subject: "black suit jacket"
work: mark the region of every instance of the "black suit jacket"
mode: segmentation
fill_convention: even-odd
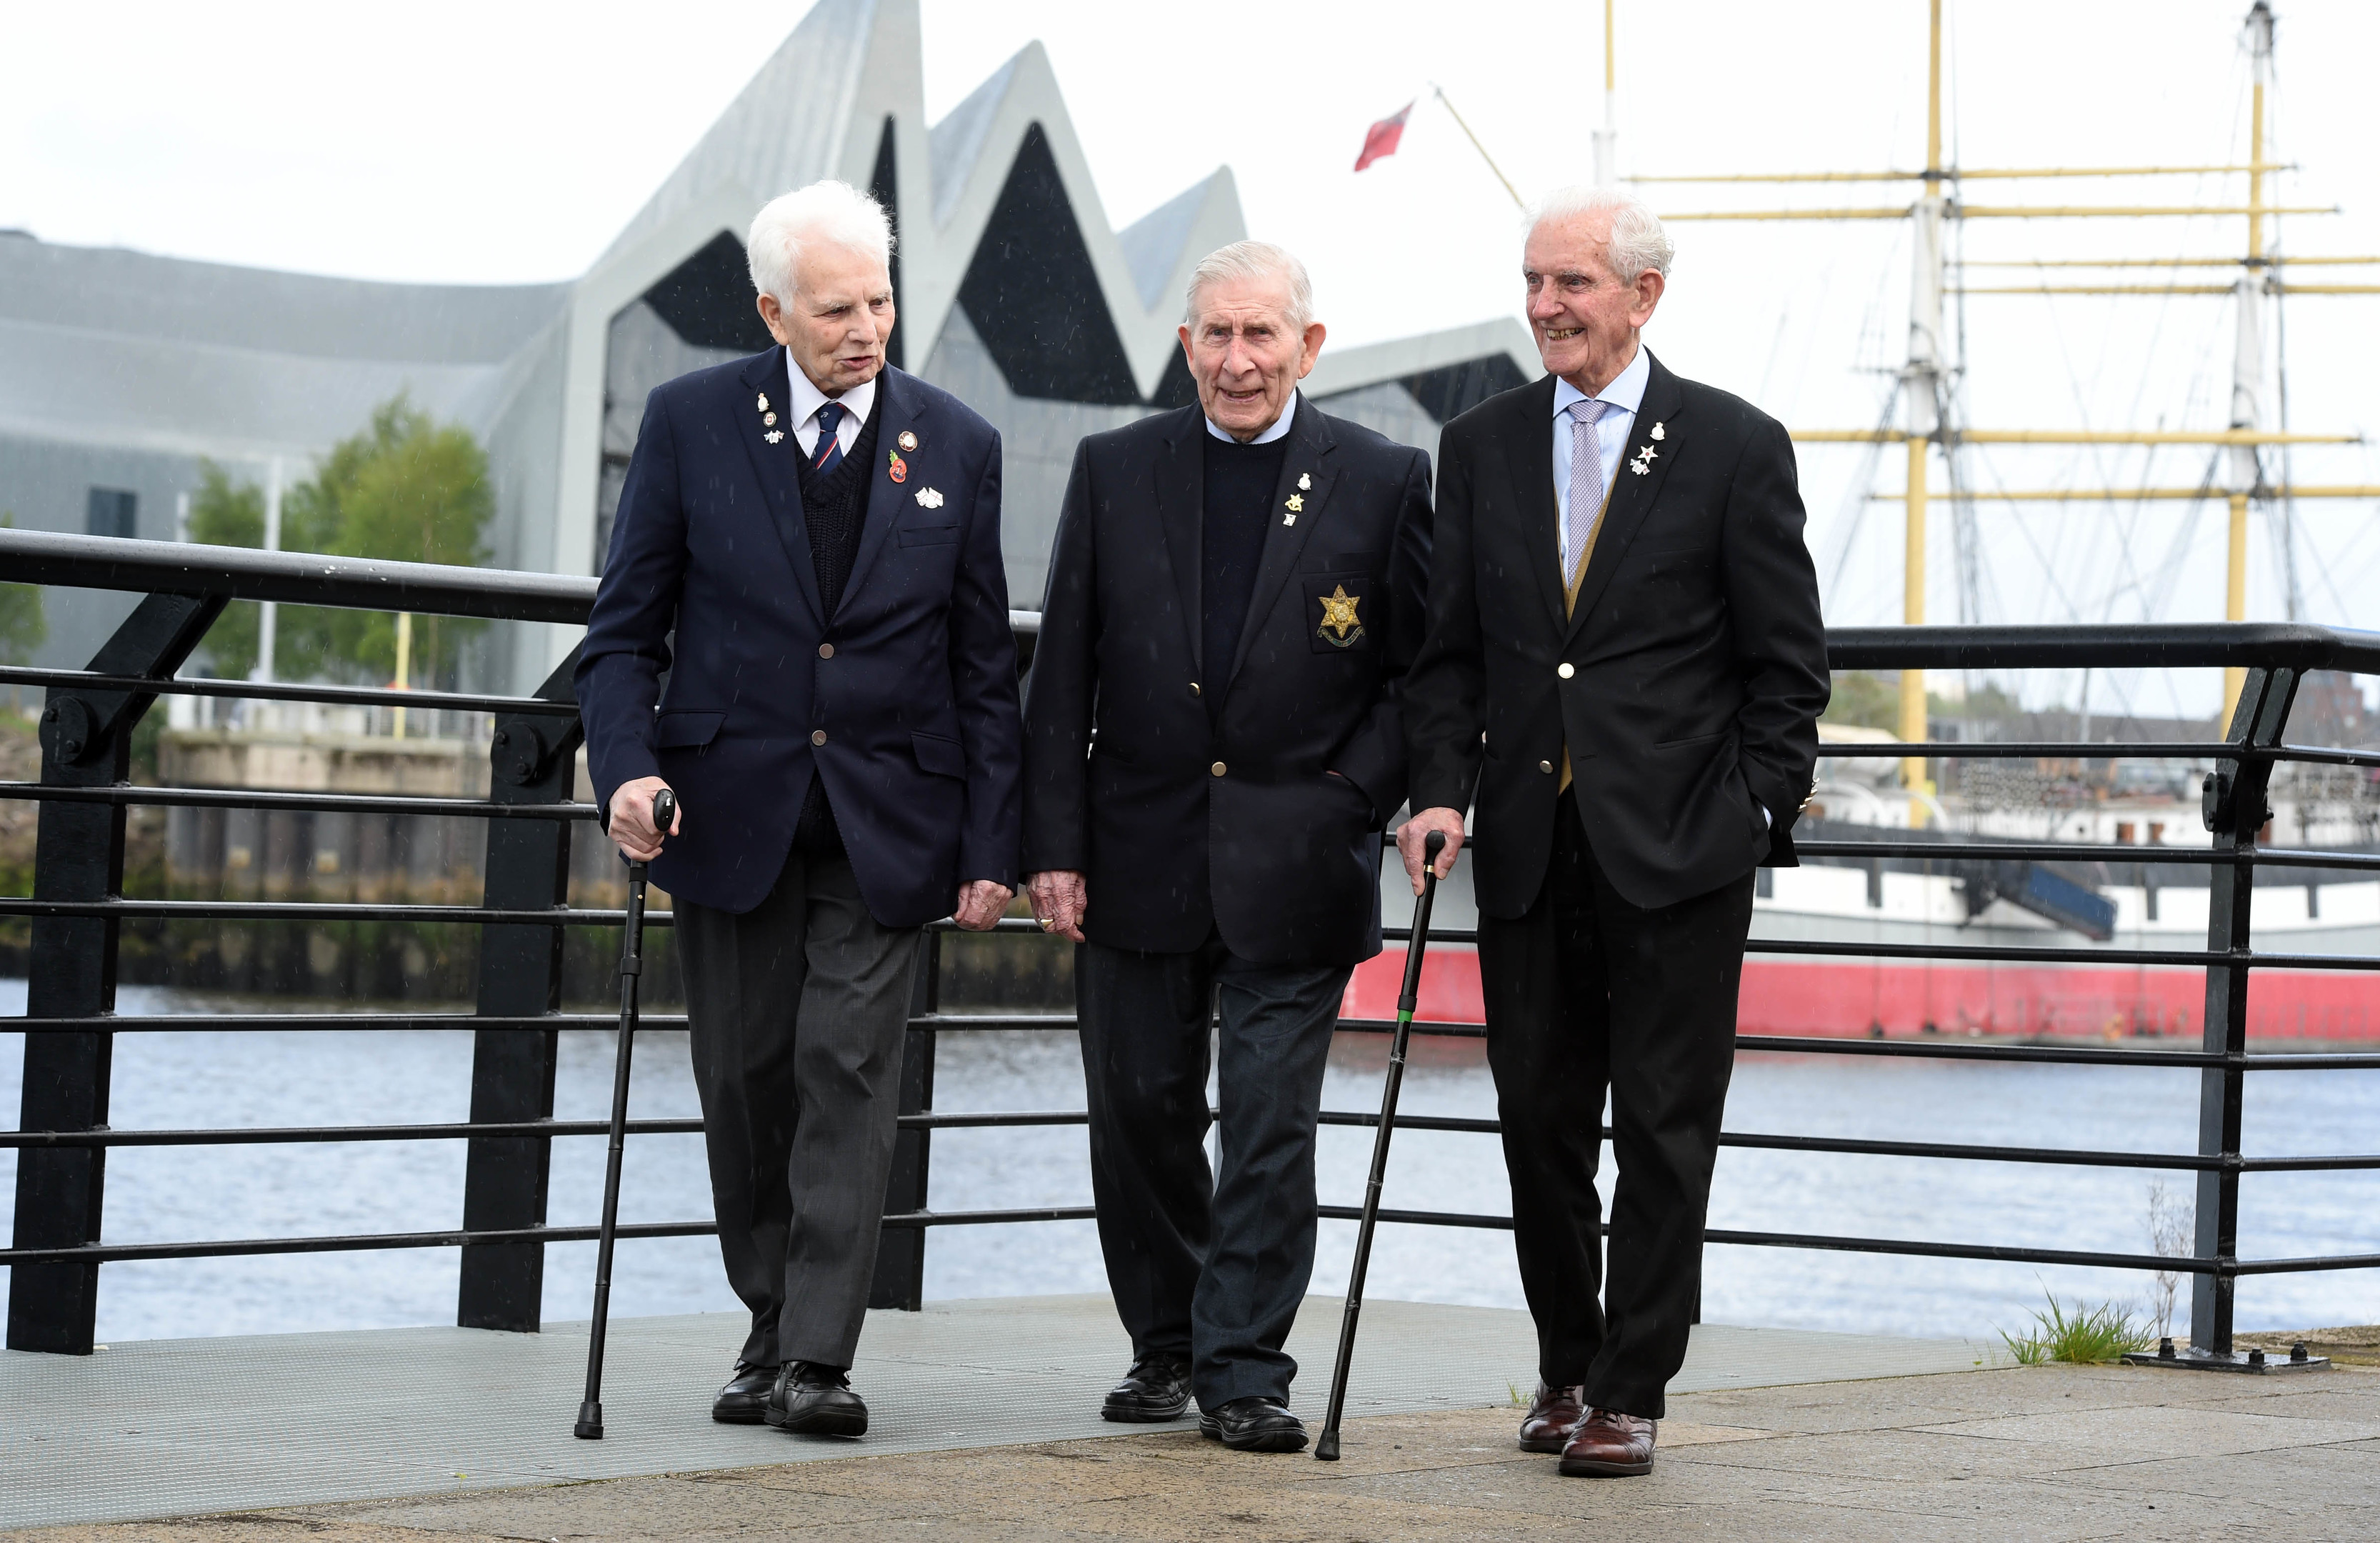
[[[908,928],[950,915],[961,881],[1016,881],[1021,725],[1000,529],[1000,435],[954,396],[894,368],[882,371],[876,395],[880,457],[866,473],[865,512],[852,572],[835,614],[824,615],[802,510],[782,348],[669,381],[649,397],[576,677],[598,803],[636,777],[662,775],[682,796],[684,831],[651,865],[652,879],[674,895],[730,912],[749,912],[775,885],[813,774],[823,778],[865,901],[882,925]],[[896,483],[891,456],[904,431],[917,439]],[[773,444],[759,402],[764,395],[780,416]]]
[[[1474,885],[1483,912],[1516,918],[1535,901],[1548,863],[1560,758],[1568,745],[1584,825],[1599,865],[1628,902],[1655,908],[1709,892],[1761,865],[1792,866],[1791,831],[1815,771],[1815,721],[1830,694],[1824,631],[1790,437],[1777,422],[1733,395],[1675,376],[1656,358],[1572,614],[1565,620],[1551,466],[1553,378],[1501,394],[1447,424],[1442,435],[1427,637],[1406,689],[1415,808],[1475,807]]]
[[[1259,963],[1354,964],[1378,952],[1378,831],[1407,792],[1401,686],[1420,641],[1429,542],[1427,456],[1299,399],[1246,622],[1233,659],[1202,659],[1203,412],[1192,406],[1086,438],[1078,448],[1059,524],[1026,704],[1026,870],[1076,869],[1087,874],[1086,937],[1116,947],[1176,954],[1199,947],[1216,928],[1235,954]],[[1211,724],[1204,692],[1225,691],[1219,724]]]

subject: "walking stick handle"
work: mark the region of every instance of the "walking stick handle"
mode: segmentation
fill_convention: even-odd
[[[1417,897],[1383,1091],[1383,1100],[1361,1215],[1323,1429],[1316,1440],[1316,1460],[1335,1463],[1341,1458],[1341,1427],[1371,1245],[1381,1200],[1386,1166],[1427,938],[1437,882],[1435,862],[1446,844],[1445,832],[1434,830],[1427,834],[1422,892]]]

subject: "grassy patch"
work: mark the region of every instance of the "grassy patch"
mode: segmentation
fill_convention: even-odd
[[[2029,1366],[2052,1363],[2097,1364],[2118,1361],[2126,1353],[2147,1349],[2153,1339],[2148,1327],[2136,1323],[2130,1312],[2107,1303],[2094,1308],[2070,1308],[2049,1294],[2046,1309],[2034,1311],[2033,1328],[2021,1334],[2000,1333],[2016,1362]]]

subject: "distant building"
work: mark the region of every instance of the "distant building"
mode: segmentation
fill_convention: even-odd
[[[1119,232],[1109,227],[1046,55],[1037,43],[1013,57],[938,125],[924,122],[917,0],[821,0],[583,277],[567,284],[498,286],[382,284],[225,266],[0,234],[0,505],[20,527],[173,540],[177,508],[207,456],[261,483],[274,456],[293,481],[398,390],[438,417],[469,426],[488,447],[496,485],[495,565],[568,573],[595,572],[648,391],[672,375],[767,346],[745,268],[741,234],[767,198],[827,176],[868,188],[896,214],[894,362],[963,395],[1003,431],[1006,557],[1016,604],[1038,605],[1056,510],[1077,437],[1193,398],[1175,337],[1183,283],[1198,257],[1247,233],[1227,167]],[[1333,411],[1427,449],[1442,419],[1538,373],[1526,332],[1508,318],[1324,355],[1306,389]],[[569,629],[526,626],[495,633],[480,673],[493,686],[531,687],[571,647]],[[81,664],[129,606],[128,599],[53,603],[44,664]]]

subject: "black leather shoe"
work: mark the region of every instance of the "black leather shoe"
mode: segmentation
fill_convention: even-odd
[[[863,1436],[868,1427],[868,1412],[863,1400],[850,1390],[845,1370],[807,1362],[788,1363],[781,1370],[767,1401],[764,1417],[768,1426],[797,1434],[850,1438]]]
[[[1200,1413],[1200,1429],[1203,1437],[1219,1440],[1232,1451],[1293,1452],[1305,1449],[1308,1438],[1303,1424],[1280,1402],[1268,1397],[1253,1396],[1229,1401],[1214,1411]]]
[[[1123,1423],[1161,1423],[1178,1419],[1186,1412],[1191,1397],[1189,1363],[1184,1357],[1160,1353],[1142,1356],[1135,1361],[1124,1379],[1107,1393],[1101,1411],[1103,1419]]]
[[[778,1376],[778,1368],[738,1361],[730,1380],[717,1392],[710,1416],[719,1423],[753,1424],[762,1423],[766,1403]]]

